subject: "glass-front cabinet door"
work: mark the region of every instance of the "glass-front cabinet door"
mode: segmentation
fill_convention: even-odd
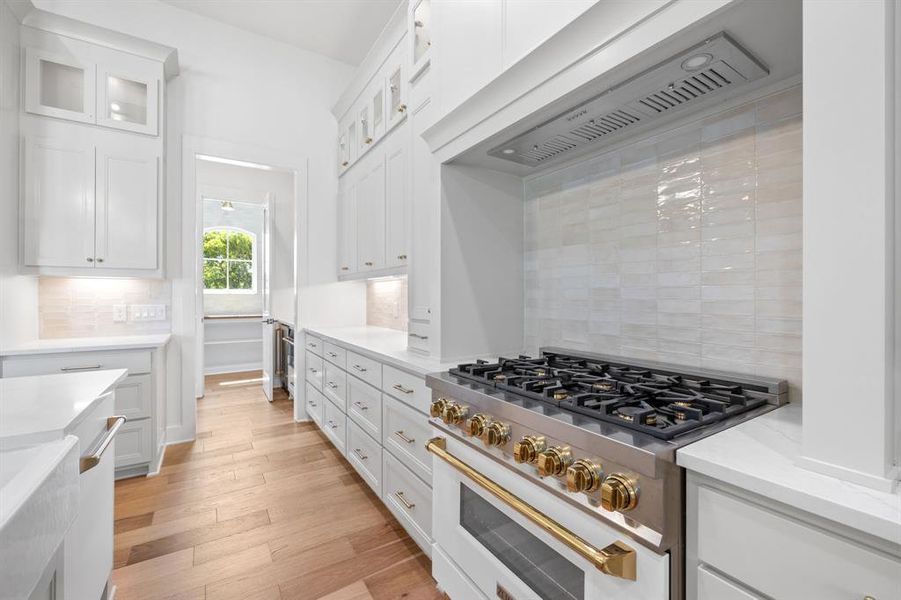
[[[396,64],[389,72],[387,81],[388,97],[388,127],[391,128],[402,121],[406,115],[406,89],[403,80],[403,72],[401,64]]]
[[[137,77],[101,66],[99,70],[100,75],[97,120],[98,124],[114,128],[152,135],[158,135],[158,82],[154,79]]]
[[[376,83],[376,88],[371,95],[372,100],[371,104],[372,136],[374,140],[378,140],[385,134],[385,89],[380,77]]]
[[[96,69],[94,64],[80,61],[74,57],[55,54],[32,48],[26,48],[25,109],[31,113],[89,123],[95,122],[95,83]]]
[[[413,9],[412,22],[413,59],[414,73],[417,73],[426,60],[431,44],[431,19],[430,0],[420,0]]]
[[[373,140],[371,126],[369,106],[365,104],[359,112],[358,122],[359,128],[359,155],[362,156],[369,148],[373,144]]]

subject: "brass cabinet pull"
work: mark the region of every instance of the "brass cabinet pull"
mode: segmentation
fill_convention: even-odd
[[[400,384],[396,384],[392,386],[395,390],[399,391],[405,394],[409,394],[414,393],[414,389],[407,388]]]
[[[345,266],[342,266],[341,269],[343,271],[349,271],[349,267]]]
[[[107,418],[107,432],[101,441],[92,453],[86,456],[82,456],[79,463],[80,473],[86,472],[99,464],[104,453],[121,427],[127,420],[126,416],[118,415]]]
[[[318,370],[312,367],[310,367],[309,370],[313,373],[315,374],[318,373]]]
[[[358,448],[356,448],[353,450],[360,460],[365,460],[369,459],[367,455],[363,454],[362,450]]]
[[[355,401],[352,403],[363,411],[368,410],[368,406],[359,401]]]
[[[317,347],[317,344],[313,342],[308,342],[308,347],[315,348]]]
[[[352,368],[360,372],[365,372],[368,370],[367,369],[357,364],[354,364],[353,363]]]
[[[400,254],[402,255],[398,255],[397,258],[399,260],[405,260],[407,259],[407,255],[405,254]]]
[[[415,503],[412,503],[407,500],[404,495],[404,492],[399,490],[394,492],[394,496],[405,506],[407,510],[411,510],[415,507]]]
[[[636,580],[636,551],[622,542],[617,541],[602,549],[598,549],[556,521],[546,515],[455,456],[446,451],[446,439],[437,436],[428,441],[425,448],[437,457],[441,459],[492,494],[507,505],[590,562],[598,569],[606,574],[630,580]]]
[[[72,372],[94,370],[98,370],[102,368],[102,364],[97,364],[95,365],[80,366],[70,367],[62,367],[60,370],[63,372]]]
[[[333,358],[336,358],[338,355],[339,354],[329,351],[328,350],[327,355]]]
[[[413,444],[415,441],[415,439],[407,437],[404,433],[403,430],[399,430],[394,432],[395,437],[396,436],[408,444]]]
[[[327,423],[332,429],[337,429],[338,425],[334,421],[330,420],[328,420]]]
[[[373,266],[373,262],[367,262],[369,261],[365,262],[364,261],[364,265],[369,267]]]
[[[330,382],[327,382],[328,387],[329,387],[332,389],[337,389],[339,386],[333,382],[329,381]]]
[[[314,408],[318,406],[315,402],[311,401],[308,401],[308,404]]]
[[[104,260],[103,258],[97,258],[95,259],[97,263],[101,263],[105,261]]]
[[[93,262],[94,262],[94,258],[90,257],[86,257],[86,261],[90,263]]]

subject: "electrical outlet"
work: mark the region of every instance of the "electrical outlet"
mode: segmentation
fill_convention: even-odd
[[[165,305],[129,305],[129,321],[164,321],[166,318],[166,309]]]
[[[113,307],[113,322],[121,323],[127,321],[127,305],[123,304],[114,304]]]

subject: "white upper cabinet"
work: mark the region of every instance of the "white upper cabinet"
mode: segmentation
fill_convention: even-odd
[[[96,75],[96,64],[71,55],[59,54],[35,48],[25,48],[25,108],[28,112],[53,117],[89,123],[95,122]]]
[[[158,248],[159,204],[158,199],[159,159],[155,147],[144,140],[123,138],[114,134],[106,134],[98,142],[96,153],[96,222],[95,263],[97,268],[126,269],[156,269],[158,265]]]
[[[152,77],[127,72],[125,68],[113,66],[99,65],[98,70],[98,92],[97,123],[109,127],[157,136],[158,130],[158,80]]]
[[[370,101],[369,111],[370,109],[372,137],[375,143],[385,135],[386,127],[385,121],[386,117],[385,86],[381,78],[376,78],[369,95]]]
[[[386,227],[386,262],[388,267],[398,267],[407,265],[409,252],[410,207],[409,196],[409,137],[404,126],[386,142],[385,157]]]
[[[362,106],[358,108],[359,143],[358,157],[362,157],[372,145],[374,140],[372,136],[370,108],[368,103],[364,102]]]
[[[357,229],[357,264],[359,272],[373,271],[386,268],[385,251],[385,163],[381,156],[379,159],[362,166],[367,169],[362,175],[357,187]]]
[[[342,127],[340,133],[337,143],[337,152],[339,168],[339,173],[341,172],[349,166],[349,150],[347,140],[347,132]]]
[[[24,200],[24,227],[22,239],[24,246],[24,265],[34,267],[50,266],[90,269],[94,265],[95,191],[94,183],[95,173],[94,146],[92,140],[66,132],[52,137],[26,137],[24,149],[24,179],[21,183]]]
[[[347,181],[344,189],[338,198],[339,245],[338,268],[338,276],[344,276],[351,275],[357,272],[357,227],[356,204],[356,194],[357,188],[355,183]]]
[[[392,128],[405,119],[407,108],[406,100],[407,86],[405,76],[404,61],[401,54],[402,46],[398,45],[391,57],[395,60],[389,59],[388,65],[387,82],[386,84],[388,96],[388,128]]]
[[[410,20],[409,40],[411,44],[413,72],[418,73],[429,60],[429,51],[431,47],[432,22],[431,17],[431,0],[419,0],[412,3],[412,14]]]

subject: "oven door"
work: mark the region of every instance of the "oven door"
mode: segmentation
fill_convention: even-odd
[[[504,600],[618,600],[665,600],[669,598],[669,557],[639,546],[583,511],[566,503],[495,460],[453,438],[441,437],[430,442],[433,459],[433,531],[435,543],[486,597]]]

